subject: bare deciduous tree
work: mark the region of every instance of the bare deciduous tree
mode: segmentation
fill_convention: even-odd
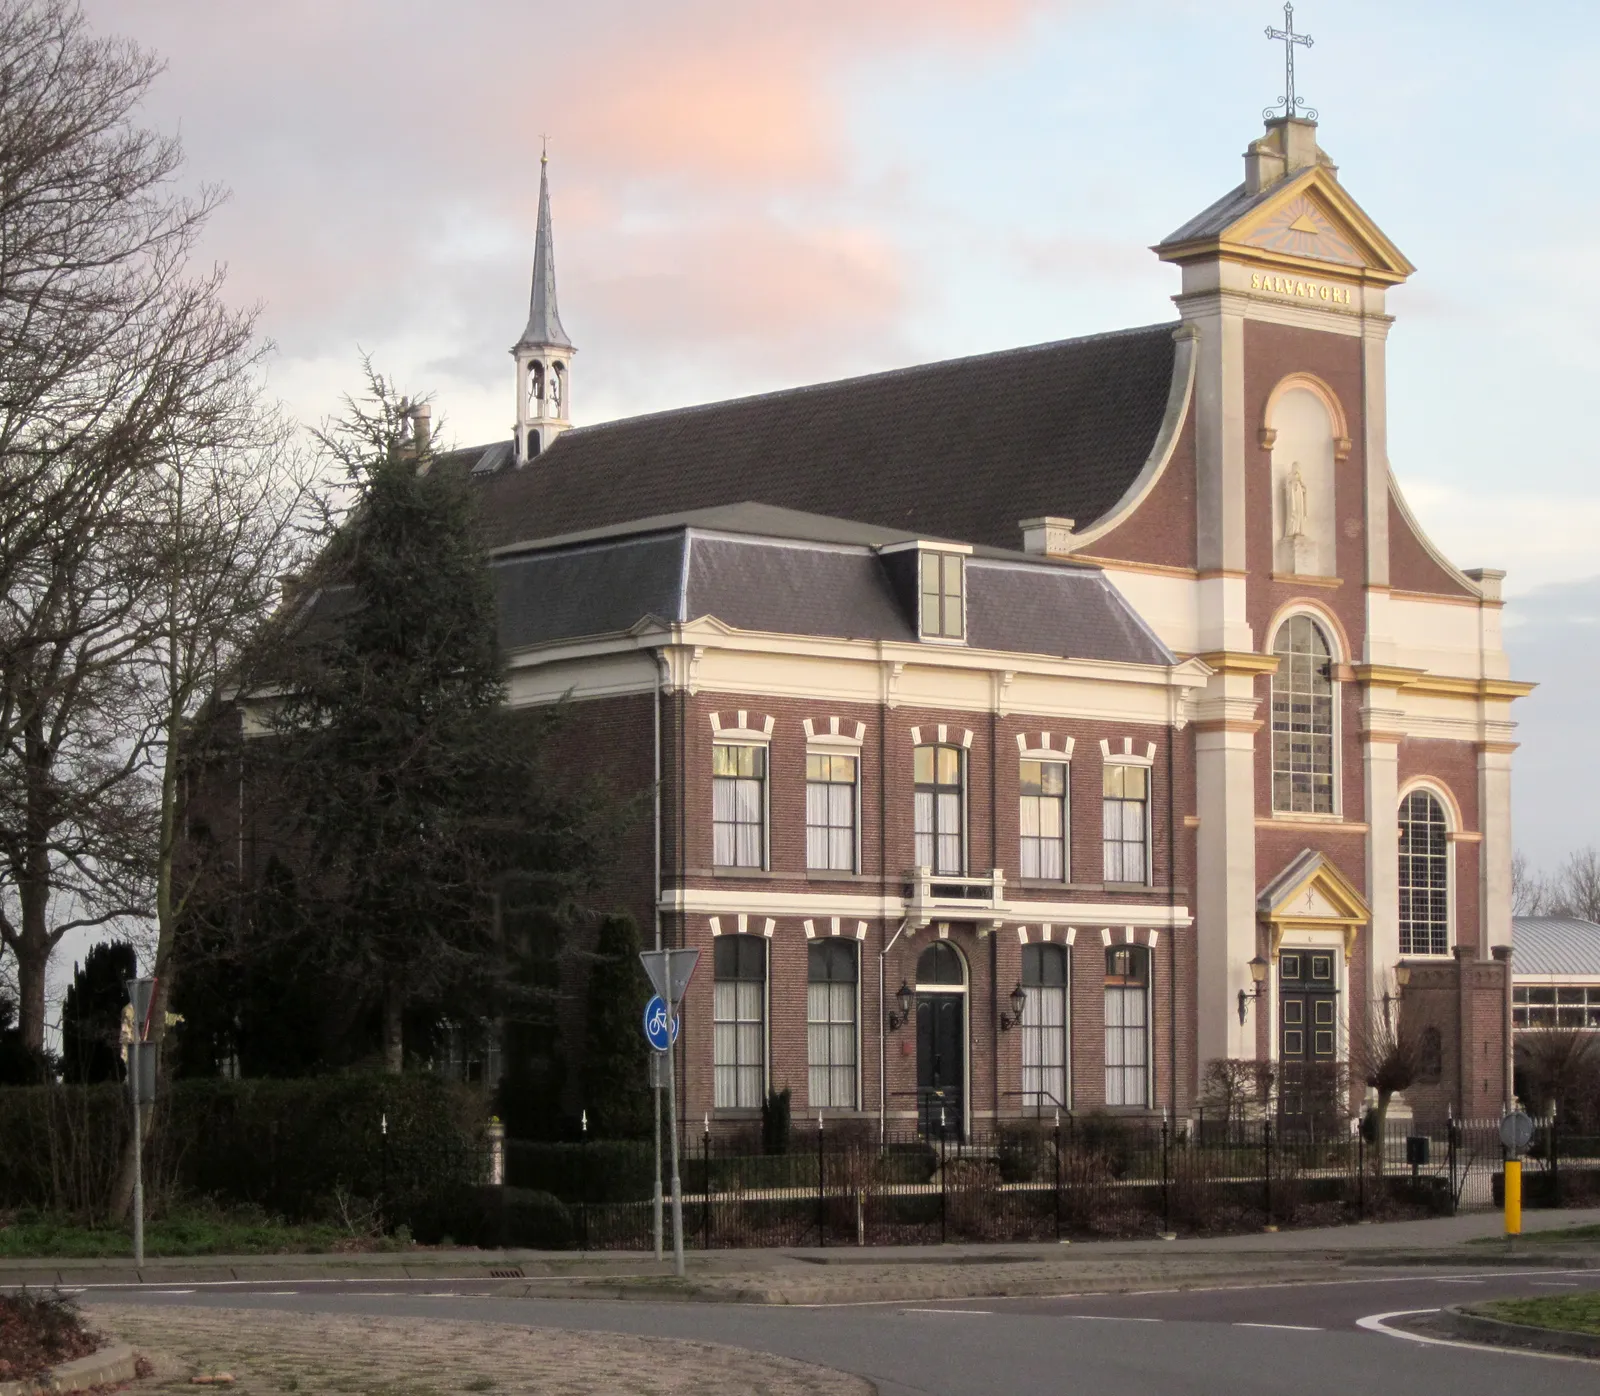
[[[229,310],[221,300],[221,271],[192,276],[188,256],[218,193],[183,198],[171,185],[182,163],[177,141],[138,126],[134,112],[160,67],[152,56],[124,41],[96,37],[67,0],[0,0],[0,579],[5,583],[0,612],[0,939],[16,958],[22,1035],[30,1051],[42,1050],[48,960],[67,931],[149,913],[153,897],[151,813],[159,801],[141,670],[161,608],[163,515],[153,509],[152,478],[160,466],[225,448],[253,425],[253,315]]]
[[[1395,1094],[1405,1091],[1418,1080],[1422,1063],[1420,1035],[1406,1023],[1403,1016],[1392,1013],[1386,1003],[1383,1010],[1369,1012],[1365,1030],[1353,1035],[1351,1066],[1365,1085],[1377,1093],[1372,1115],[1373,1169],[1381,1174],[1383,1166],[1385,1131],[1388,1110]]]
[[[1512,859],[1512,907],[1514,916],[1569,916],[1600,922],[1600,849],[1590,846],[1572,852],[1553,874],[1540,874],[1530,868],[1524,855],[1518,852]]]

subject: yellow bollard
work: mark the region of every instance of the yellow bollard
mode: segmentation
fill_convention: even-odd
[[[1522,1165],[1520,1159],[1507,1159],[1504,1168],[1504,1187],[1505,1233],[1508,1237],[1520,1235],[1522,1228]]]

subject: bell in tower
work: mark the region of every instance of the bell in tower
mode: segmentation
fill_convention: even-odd
[[[515,453],[518,464],[524,464],[549,447],[556,436],[571,425],[570,400],[571,361],[576,352],[561,323],[558,312],[548,174],[548,153],[542,154],[538,215],[529,318],[520,338],[511,351],[516,365],[517,412],[515,430]]]

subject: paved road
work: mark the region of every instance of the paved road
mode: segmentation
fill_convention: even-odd
[[[483,1280],[285,1282],[95,1287],[83,1299],[187,1305],[197,1304],[483,1321],[705,1339],[782,1354],[856,1372],[878,1383],[884,1396],[978,1396],[1065,1393],[1123,1396],[1182,1394],[1349,1396],[1352,1390],[1407,1392],[1409,1396],[1496,1396],[1535,1385],[1550,1396],[1600,1391],[1600,1372],[1591,1364],[1416,1344],[1356,1328],[1358,1318],[1499,1295],[1553,1294],[1600,1287],[1600,1273],[1537,1271],[1383,1272],[1334,1282],[1103,1295],[794,1308],[741,1305],[509,1299]]]

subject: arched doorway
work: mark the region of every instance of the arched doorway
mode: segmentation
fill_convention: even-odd
[[[926,1137],[953,1136],[960,1139],[965,1133],[967,976],[964,960],[955,947],[942,940],[931,943],[918,958],[916,979],[918,1130]]]

